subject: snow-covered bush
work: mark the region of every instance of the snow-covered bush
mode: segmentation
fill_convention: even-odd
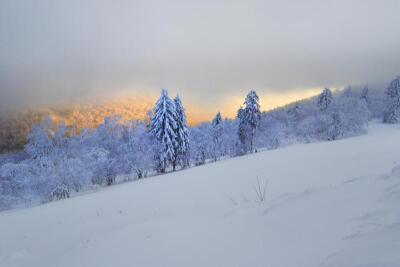
[[[190,128],[190,142],[191,146],[190,155],[190,160],[195,166],[205,164],[207,159],[213,158],[212,148],[211,143],[212,145],[212,138],[210,134],[211,129],[211,125],[208,121],[195,127]]]
[[[53,198],[58,200],[68,198],[70,197],[69,188],[64,184],[58,184],[55,189],[51,192]]]
[[[396,78],[389,84],[389,85],[386,91],[387,100],[386,101],[386,107],[384,115],[384,119],[383,119],[385,123],[394,123],[399,122],[400,118],[400,76]]]

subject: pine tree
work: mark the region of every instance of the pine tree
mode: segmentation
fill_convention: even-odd
[[[322,111],[326,111],[332,102],[333,99],[331,91],[329,88],[325,88],[322,92],[318,97],[317,102],[318,105]]]
[[[213,140],[214,152],[213,150],[214,157],[214,161],[217,161],[218,157],[221,153],[221,138],[223,129],[222,128],[222,120],[220,112],[218,112],[212,122],[211,135]]]
[[[387,123],[395,123],[399,121],[400,113],[400,76],[399,76],[391,82],[386,91],[387,99],[387,105],[386,110],[384,114],[384,122]]]
[[[189,164],[189,159],[188,154],[190,146],[189,141],[189,133],[186,120],[185,110],[180,99],[178,95],[174,99],[176,115],[176,125],[175,132],[176,136],[175,149],[175,153],[174,158],[172,163],[173,167],[173,170],[175,170],[176,166],[180,160],[182,167],[187,167]]]
[[[246,97],[244,104],[245,104],[244,115],[246,123],[247,124],[248,124],[251,130],[251,137],[250,152],[253,153],[254,151],[254,139],[255,131],[259,122],[260,111],[259,98],[256,92],[252,90],[251,90]]]
[[[172,162],[175,156],[176,139],[176,135],[175,130],[177,128],[176,117],[176,111],[174,101],[169,98],[168,93],[165,89],[162,89],[160,98],[156,103],[156,105],[153,110],[153,115],[149,123],[150,133],[154,137],[156,144],[156,152],[157,168],[159,171],[164,173],[170,162]]]
[[[242,106],[241,105],[237,112],[236,117],[236,118],[241,119],[244,117],[244,110]]]
[[[245,111],[241,106],[237,112],[237,116],[236,117],[239,121],[238,129],[238,133],[237,154],[240,155],[247,153],[248,149],[248,139],[249,127],[246,120]]]

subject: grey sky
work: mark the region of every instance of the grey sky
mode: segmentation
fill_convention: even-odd
[[[47,104],[56,101],[73,101],[93,95],[111,95],[122,90],[158,93],[161,87],[166,87],[194,103],[216,106],[229,96],[243,96],[251,87],[264,94],[323,87],[340,87],[348,84],[369,83],[387,84],[395,75],[400,73],[400,0],[362,1],[341,0],[331,1],[226,1],[174,1],[70,0],[66,1],[42,0],[1,0],[0,6],[0,107],[17,107],[25,103]]]

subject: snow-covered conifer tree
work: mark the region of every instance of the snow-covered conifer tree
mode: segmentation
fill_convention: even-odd
[[[244,104],[245,104],[244,114],[244,118],[246,123],[250,127],[251,131],[250,142],[250,152],[253,153],[254,151],[254,139],[255,131],[259,122],[260,116],[259,118],[260,111],[259,98],[256,92],[252,90],[251,90],[246,97]]]
[[[223,131],[222,126],[222,120],[220,112],[218,112],[212,122],[211,133],[211,134],[213,141],[213,153],[214,161],[216,161],[221,154],[221,139]]]
[[[322,111],[326,111],[332,102],[333,99],[331,91],[329,88],[325,88],[318,97],[317,102],[318,105]]]
[[[176,117],[176,110],[174,102],[168,95],[168,92],[164,89],[162,89],[160,98],[156,103],[156,105],[153,110],[153,115],[149,123],[150,132],[154,138],[156,143],[156,151],[157,169],[161,172],[165,172],[169,164],[173,161],[175,154],[176,140],[176,136],[175,129],[177,128]]]
[[[188,156],[189,148],[189,133],[186,120],[185,110],[180,99],[178,95],[174,98],[176,117],[176,126],[175,130],[176,136],[175,149],[174,153],[175,153],[173,161],[172,160],[173,169],[174,171],[178,162],[180,162],[183,168],[189,166],[189,154]]]
[[[387,123],[395,123],[399,121],[400,113],[400,76],[399,76],[393,80],[388,87],[386,91],[387,100],[387,104],[386,109],[384,115],[384,122]]]
[[[240,155],[245,154],[248,150],[248,140],[249,128],[246,120],[245,111],[241,106],[237,112],[237,116],[235,117],[239,120],[238,131],[238,135],[237,154]]]

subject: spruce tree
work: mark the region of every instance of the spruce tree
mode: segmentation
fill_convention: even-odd
[[[168,93],[165,89],[162,89],[160,98],[156,103],[156,105],[153,110],[153,115],[149,123],[150,133],[154,138],[156,145],[156,152],[157,168],[160,172],[164,173],[169,164],[172,162],[175,156],[176,138],[176,134],[175,129],[177,128],[176,117],[176,110],[175,105],[173,100],[169,98]]]
[[[322,111],[327,111],[327,110],[331,103],[333,99],[331,91],[329,88],[325,88],[318,97],[317,102],[318,105]]]
[[[244,104],[245,104],[244,114],[244,118],[246,123],[249,127],[251,131],[250,142],[250,152],[253,153],[254,151],[254,139],[255,131],[258,125],[259,121],[260,111],[259,98],[256,92],[252,90],[251,90],[246,97]]]
[[[212,122],[211,135],[213,140],[214,150],[213,152],[214,156],[214,161],[217,161],[218,157],[221,153],[221,138],[223,129],[222,128],[222,118],[220,112],[218,112]]]
[[[176,136],[175,149],[175,153],[174,158],[172,163],[173,167],[173,170],[175,170],[177,163],[180,162],[183,168],[189,166],[189,159],[188,154],[190,146],[189,141],[189,133],[186,120],[185,110],[180,99],[178,95],[174,99],[176,114],[176,125],[175,132]]]
[[[237,116],[236,117],[239,121],[238,130],[237,135],[238,133],[237,153],[237,155],[242,155],[248,152],[249,150],[249,133],[250,131],[249,126],[247,122],[245,114],[245,110],[241,106],[237,112]]]
[[[386,110],[384,114],[384,122],[387,123],[395,123],[399,121],[400,113],[400,76],[399,76],[391,82],[386,91],[387,101],[387,105]]]

